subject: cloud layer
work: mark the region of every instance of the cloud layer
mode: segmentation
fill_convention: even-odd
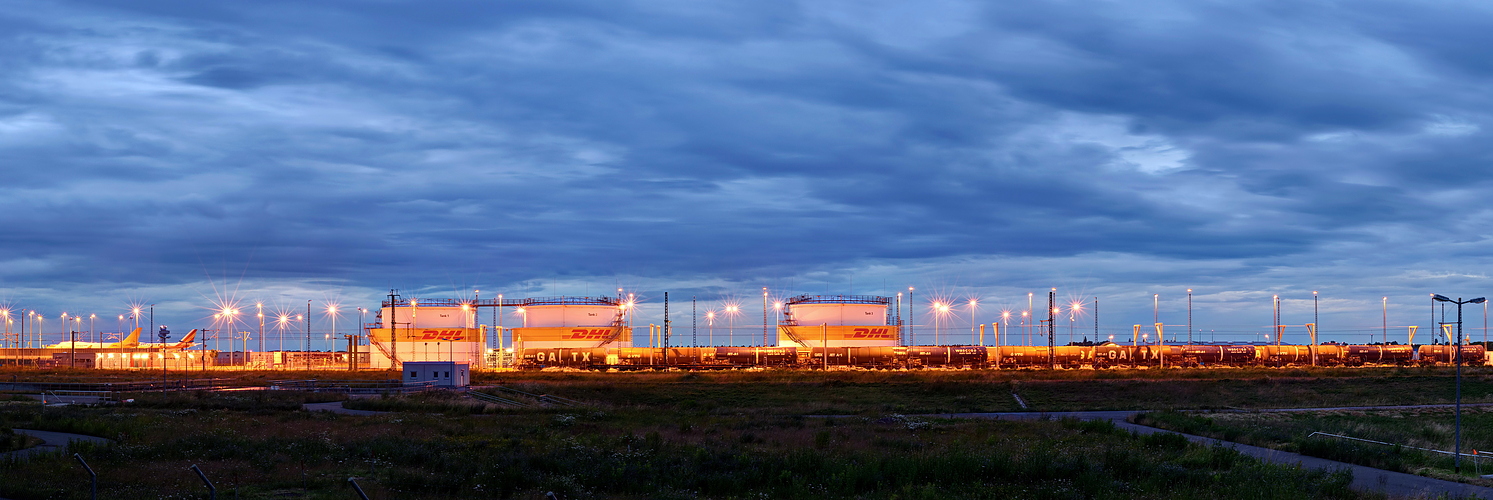
[[[931,2],[912,8],[901,2],[520,2],[366,3],[20,2],[0,10],[0,166],[1,283],[15,306],[114,312],[128,300],[176,304],[162,311],[179,323],[200,321],[208,301],[235,287],[240,298],[295,303],[329,298],[372,307],[382,289],[444,297],[478,288],[527,295],[599,293],[623,285],[657,299],[664,290],[715,300],[768,286],[783,292],[891,292],[910,286],[1024,308],[1025,293],[1056,286],[1072,298],[1103,296],[1105,332],[1151,321],[1152,293],[1163,293],[1174,323],[1186,288],[1198,289],[1203,322],[1244,335],[1269,328],[1271,294],[1309,302],[1312,289],[1331,296],[1324,331],[1356,336],[1378,324],[1381,296],[1398,305],[1390,324],[1429,324],[1425,293],[1486,294],[1490,223],[1488,57],[1493,12],[1482,4],[1099,2]],[[1292,324],[1306,322],[1302,302],[1290,302]]]

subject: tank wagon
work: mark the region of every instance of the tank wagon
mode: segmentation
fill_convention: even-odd
[[[414,309],[415,301],[385,303],[409,308],[397,317],[421,324],[448,318],[431,314],[444,313],[462,323],[448,326],[482,331],[466,307],[516,307],[525,316],[523,325],[512,329],[516,366],[525,369],[561,368],[578,369],[732,369],[766,367],[801,368],[843,367],[869,369],[970,368],[1024,369],[1073,368],[1260,366],[1264,367],[1447,364],[1457,362],[1457,347],[1441,344],[1419,345],[1381,344],[1355,345],[1332,343],[1309,345],[1238,343],[1169,344],[1101,342],[1058,346],[904,345],[903,322],[889,297],[854,295],[800,295],[782,301],[775,346],[632,347],[629,303],[621,297],[558,297],[442,303],[421,302],[422,312]],[[1471,365],[1484,365],[1488,351],[1481,345],[1462,345],[1461,362]],[[451,306],[437,311],[428,309],[437,306]]]
[[[1457,352],[1456,346],[1445,344],[1434,344],[1432,345],[1420,345],[1416,352],[1416,361],[1420,364],[1426,365],[1439,364],[1455,364]],[[1461,345],[1461,355],[1463,364],[1482,364],[1486,356],[1486,348],[1481,345]]]
[[[1108,342],[1091,346],[1075,345],[1050,348],[1043,346],[903,346],[809,347],[541,348],[522,349],[519,367],[530,369],[554,368],[635,370],[640,369],[732,369],[762,367],[803,368],[840,367],[871,369],[967,368],[1029,369],[1050,367],[1081,368],[1247,366],[1283,367],[1312,365],[1314,352],[1317,366],[1407,365],[1412,363],[1445,365],[1455,362],[1455,347],[1444,345],[1358,345],[1324,344],[1318,346],[1221,344],[1211,345],[1127,345]],[[1462,346],[1463,364],[1483,365],[1487,351],[1480,345]]]

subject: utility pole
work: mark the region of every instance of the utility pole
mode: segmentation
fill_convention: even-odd
[[[666,367],[668,364],[668,350],[670,328],[669,309],[669,299],[668,292],[664,292],[664,318],[661,335],[662,336],[661,343],[663,347],[663,359]]]
[[[1051,368],[1056,369],[1055,350],[1055,320],[1054,316],[1055,304],[1055,287],[1049,293],[1049,303],[1047,309],[1047,313],[1048,317],[1047,324],[1049,363]]]
[[[398,361],[398,337],[396,332],[397,324],[397,309],[395,300],[398,295],[396,289],[390,289],[388,296],[388,306],[387,310],[389,317],[386,327],[389,332],[392,352],[389,367],[391,370],[396,369],[396,364]],[[369,342],[372,343],[372,338]]]

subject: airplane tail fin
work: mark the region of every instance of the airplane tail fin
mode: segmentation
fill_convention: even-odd
[[[139,345],[139,336],[141,332],[141,328],[137,326],[120,344],[125,347],[134,347]]]
[[[174,347],[177,348],[187,348],[193,345],[194,340],[198,330],[193,328],[190,332],[179,341]]]

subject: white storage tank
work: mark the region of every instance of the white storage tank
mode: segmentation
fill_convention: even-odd
[[[376,319],[378,326],[365,330],[369,341],[370,367],[379,369],[397,366],[401,363],[430,361],[466,363],[470,366],[481,366],[486,343],[487,330],[477,323],[477,310],[470,302],[460,299],[412,299],[386,301]]]
[[[626,310],[620,300],[607,297],[549,297],[524,299],[522,308],[523,326],[510,330],[517,349],[525,349],[620,347],[631,347],[631,331],[623,322]]]
[[[378,318],[387,324],[391,318],[398,323],[397,328],[475,328],[476,315],[475,310],[466,304],[448,299],[428,299],[423,303],[418,299],[411,299],[405,304],[401,304],[391,307],[384,307]]]
[[[778,329],[778,345],[785,347],[813,348],[818,347],[856,347],[895,346],[899,344],[900,335],[899,326],[888,324],[888,312],[891,302],[889,297],[858,295],[802,295],[785,300],[783,320]]]

